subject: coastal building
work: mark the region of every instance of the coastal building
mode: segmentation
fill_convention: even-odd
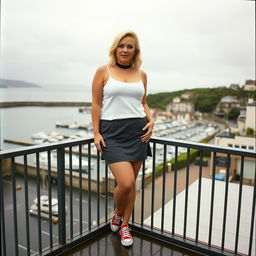
[[[231,128],[231,132],[238,133],[242,135],[245,135],[246,134],[245,131],[246,115],[243,114],[243,115],[240,114],[237,120],[237,128]]]
[[[181,95],[182,100],[183,99],[184,99],[188,100],[192,98],[192,94],[188,92],[184,93]]]
[[[239,90],[240,86],[239,88],[239,84],[230,84],[229,89],[235,90]]]
[[[255,132],[256,128],[256,102],[252,100],[254,99],[250,99],[249,98],[248,103],[246,107],[246,114],[245,129],[250,128],[252,128]]]
[[[256,102],[254,102],[252,98],[247,100],[249,101],[248,102],[245,108],[241,108],[240,110],[240,114],[237,120],[237,127],[233,128],[233,126],[230,131],[233,133],[241,135],[246,135],[247,131],[248,127],[249,128],[255,131],[256,129]]]
[[[184,121],[190,121],[193,119],[194,109],[194,104],[190,102],[186,101],[182,101],[180,97],[175,97],[172,102],[167,105],[166,108],[166,112],[171,114],[173,120]],[[184,96],[187,97],[189,96]]]
[[[167,112],[159,109],[153,109],[155,110],[151,111],[152,117],[153,115],[154,120],[169,120],[171,117],[170,113]]]
[[[238,108],[240,107],[240,103],[239,102],[235,96],[226,96],[222,98],[218,104],[214,113],[214,115],[221,117],[223,117],[228,114],[231,109],[232,108],[236,107]]]
[[[254,150],[255,152],[256,146],[256,137],[255,133],[256,127],[256,105],[254,101],[250,98],[246,107],[246,114],[238,116],[238,127],[230,129],[227,131],[222,132],[215,136],[215,145],[226,147],[231,147],[245,149]],[[245,158],[244,173],[244,178],[248,180],[248,182],[252,182],[254,178],[255,167],[255,160],[247,158]],[[232,176],[240,175],[240,171],[241,161],[239,157],[231,156],[231,167],[230,171]],[[246,134],[247,128],[251,128],[254,132],[252,135]],[[217,171],[227,166],[223,165],[225,166],[220,165],[219,168],[217,165]],[[227,156],[220,154],[221,156],[227,160]]]
[[[246,80],[244,86],[243,84],[243,89],[247,91],[255,91],[256,89],[256,84],[255,80]]]

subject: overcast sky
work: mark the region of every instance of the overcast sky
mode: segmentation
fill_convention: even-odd
[[[255,75],[255,1],[237,0],[153,0],[92,0],[2,0],[1,13],[1,78],[14,79],[37,83],[41,85],[48,84],[78,85],[90,87],[92,78],[97,67],[106,63],[108,59],[108,49],[116,35],[127,28],[133,30],[138,34],[141,46],[143,63],[141,68],[148,73],[148,92],[170,91],[188,88],[221,86],[233,83],[243,84],[246,79],[254,79]]]

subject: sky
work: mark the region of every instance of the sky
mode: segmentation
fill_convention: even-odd
[[[228,86],[232,83],[243,85],[246,79],[255,79],[255,1],[237,0],[147,0],[72,0],[1,0],[1,67],[0,72],[1,78],[20,80],[45,85],[57,84],[63,86],[78,85],[82,87],[90,88],[94,73],[98,66],[106,64],[108,60],[108,50],[115,36],[124,30],[130,29],[136,32],[139,38],[143,61],[141,69],[147,73],[148,79],[148,93],[203,87]]]

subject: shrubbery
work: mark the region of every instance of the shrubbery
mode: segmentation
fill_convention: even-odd
[[[183,168],[187,166],[187,152],[186,152],[179,154],[177,161],[177,170]],[[190,165],[195,159],[195,158],[199,156],[200,154],[200,150],[191,148],[190,151]],[[155,172],[156,177],[158,177],[162,175],[163,171],[163,163],[162,163],[157,166],[156,167],[156,174]],[[207,137],[200,141],[198,142],[201,143],[206,143],[216,136],[215,135],[220,131],[218,131],[213,134]],[[172,163],[171,164],[172,171],[175,170],[175,158],[172,159],[168,161],[167,160],[166,166],[168,163]],[[209,157],[211,156],[211,152],[209,151],[203,151],[203,157]]]

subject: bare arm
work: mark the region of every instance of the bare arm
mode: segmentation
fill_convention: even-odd
[[[99,67],[96,72],[93,79],[92,86],[92,121],[94,136],[94,141],[95,145],[100,152],[102,152],[101,145],[101,144],[105,147],[106,145],[104,140],[100,133],[99,127],[100,123],[101,110],[102,104],[103,89],[104,81],[104,67]]]
[[[142,104],[144,108],[145,114],[146,112],[146,117],[148,121],[148,122],[144,128],[142,129],[144,130],[148,130],[141,138],[142,141],[145,142],[149,141],[149,140],[151,136],[153,131],[154,121],[151,115],[150,110],[148,106],[146,101],[147,89],[147,76],[145,72],[143,71],[141,71],[142,75],[142,78],[145,90],[145,93],[142,100]]]

